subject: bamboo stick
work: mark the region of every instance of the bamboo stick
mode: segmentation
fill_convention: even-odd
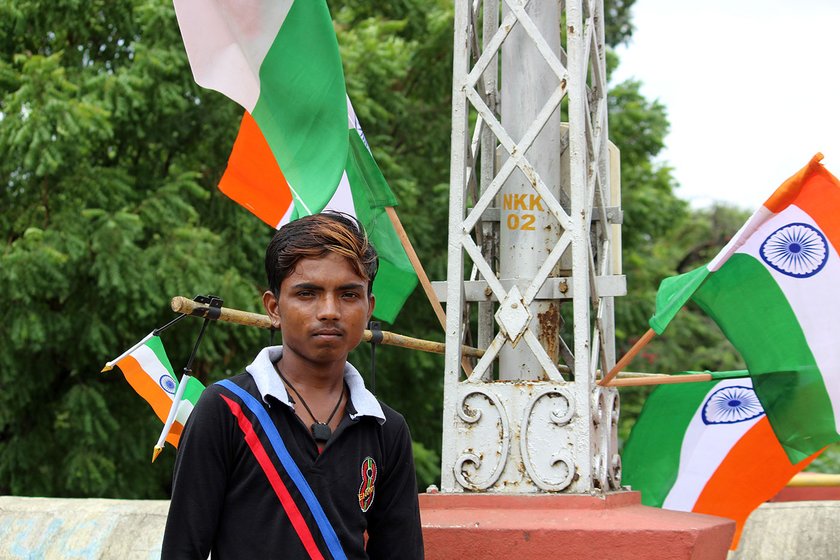
[[[793,476],[786,486],[791,487],[821,487],[826,486],[835,487],[840,486],[840,474],[819,473],[805,472],[800,472]]]
[[[714,377],[710,374],[674,375],[663,375],[658,375],[641,377],[633,376],[623,377],[621,376],[617,379],[613,379],[608,383],[602,385],[610,387],[652,386],[657,385],[687,383],[709,381]]]
[[[599,385],[604,386],[612,386],[611,382],[625,366],[629,364],[636,355],[656,334],[653,329],[649,329],[637,342],[616,364],[605,377],[598,382]]]
[[[429,279],[403,227],[394,207],[388,206],[385,209],[391,221],[411,263],[417,275],[422,287],[430,302],[437,318],[444,329],[446,328],[446,317],[445,312],[432,287]]]
[[[212,313],[217,315],[217,320],[267,329],[271,328],[269,316],[224,307],[213,309],[182,296],[177,296],[172,298],[170,305],[173,311],[199,317],[204,317]],[[445,344],[411,337],[387,331],[382,331],[382,344],[408,348],[427,352],[445,354]],[[462,355],[478,358],[484,355],[484,350],[462,345]],[[371,330],[364,330],[363,340],[369,342],[373,336]]]

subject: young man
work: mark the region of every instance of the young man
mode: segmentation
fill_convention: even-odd
[[[176,457],[172,496],[162,549],[163,559],[204,558],[212,551],[213,560],[278,558],[423,559],[423,547],[410,435],[404,419],[365,389],[361,375],[346,361],[349,352],[359,344],[375,303],[371,288],[377,269],[377,257],[358,222],[340,214],[320,214],[293,221],[278,231],[265,252],[269,289],[262,301],[274,327],[282,331],[284,345],[264,348],[244,373],[207,387],[187,423]]]

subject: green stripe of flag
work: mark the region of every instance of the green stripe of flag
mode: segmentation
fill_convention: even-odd
[[[625,445],[622,455],[622,482],[636,489],[642,489],[642,503],[660,508],[676,480],[679,470],[682,443],[688,426],[715,381],[658,386],[648,397],[642,411]]]
[[[260,96],[252,112],[291,188],[296,195],[295,203],[298,216],[320,212],[331,198],[342,176],[348,146],[347,131],[347,104],[343,70],[334,29],[325,0],[296,0],[290,10],[260,67]]]
[[[161,339],[157,336],[153,336],[144,344],[152,351],[163,366],[175,380],[173,369],[163,346]]]
[[[197,404],[199,398],[205,387],[199,380],[194,377],[190,376],[187,382],[182,399],[184,401],[190,401],[193,405]]]
[[[796,463],[830,443],[838,439],[832,406],[816,362],[793,310],[776,282],[763,265],[750,256],[738,253],[729,258],[728,263],[705,281],[692,298],[719,326],[735,347],[740,349],[753,378],[754,386],[776,434],[792,462]],[[757,326],[756,314],[762,317]]]
[[[397,201],[373,158],[358,133],[357,129],[349,129],[350,149],[348,153],[346,169],[357,217],[365,228],[371,242],[379,254],[379,270],[373,285],[373,291],[376,297],[375,316],[390,323],[394,321],[402,306],[417,285],[418,279],[392,224],[384,208],[388,206],[396,206]]]
[[[655,312],[649,321],[649,325],[656,333],[661,335],[667,326],[676,314],[689,299],[710,273],[708,267],[704,265],[692,271],[674,277],[670,277],[663,280],[657,293]]]

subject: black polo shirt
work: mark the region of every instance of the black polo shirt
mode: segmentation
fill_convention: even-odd
[[[280,347],[265,349],[246,372],[230,379],[230,388],[218,383],[207,387],[189,418],[180,441],[173,481],[173,493],[163,542],[162,559],[205,558],[212,549],[213,560],[277,558],[289,559],[334,558],[337,545],[349,559],[423,559],[423,546],[410,434],[402,415],[375,400],[360,384],[361,378],[351,365],[344,375],[351,392],[344,418],[320,454],[309,431],[292,410],[287,394],[267,376],[266,362],[276,361]],[[319,505],[313,508],[294,473],[285,467],[265,421],[273,425],[291,459]]]

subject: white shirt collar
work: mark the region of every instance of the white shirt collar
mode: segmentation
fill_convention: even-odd
[[[251,364],[244,368],[253,378],[264,402],[269,404],[266,398],[270,395],[290,407],[294,408],[284,385],[276,371],[274,364],[282,357],[283,346],[272,346],[263,348]],[[344,380],[349,390],[351,402],[356,412],[350,416],[353,420],[362,416],[371,416],[377,419],[381,425],[385,421],[385,417],[379,402],[373,394],[366,389],[362,375],[347,361],[344,371]]]

